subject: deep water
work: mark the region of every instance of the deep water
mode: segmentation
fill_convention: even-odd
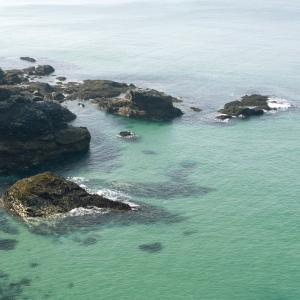
[[[213,1],[193,0],[133,1],[64,1],[63,5],[57,0],[41,2],[26,0],[0,1],[1,38],[0,67],[4,69],[28,67],[30,63],[19,60],[20,55],[37,58],[37,63],[54,65],[56,76],[66,76],[68,80],[109,79],[157,89],[183,99],[182,103],[174,104],[185,112],[183,117],[167,122],[140,121],[107,114],[86,103],[83,110],[75,100],[64,104],[78,116],[73,125],[88,127],[92,136],[91,147],[87,153],[55,162],[29,173],[0,178],[0,193],[20,178],[46,169],[81,184],[89,191],[136,204],[138,209],[128,214],[104,214],[73,211],[62,219],[53,219],[40,226],[27,227],[0,209],[0,299],[263,299],[300,299],[299,182],[300,178],[299,113],[300,92],[299,61],[300,3],[294,0],[280,1]],[[215,112],[226,103],[251,92],[284,99],[291,104],[291,108],[249,119],[236,118],[227,122],[215,121]],[[137,133],[137,139],[123,139],[117,136],[122,129]],[[202,108],[203,112],[194,112],[190,106]],[[46,81],[55,81],[55,76],[49,76]]]

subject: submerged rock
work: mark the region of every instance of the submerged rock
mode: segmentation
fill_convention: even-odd
[[[256,116],[262,115],[264,112],[264,110],[269,110],[273,109],[268,106],[268,96],[264,96],[256,94],[253,94],[249,96],[247,95],[243,96],[241,101],[238,100],[226,103],[224,106],[224,108],[217,111],[223,115],[217,117],[217,118],[222,120],[235,116],[239,116],[241,115],[245,117]]]
[[[201,112],[202,110],[202,109],[195,107],[190,107],[193,111],[197,112]]]
[[[16,245],[18,241],[14,239],[0,239],[0,250],[6,250],[6,251],[15,249]]]
[[[143,244],[139,246],[140,250],[145,251],[151,253],[157,252],[161,251],[163,247],[161,243],[157,242],[158,243],[148,244]]]
[[[120,202],[110,200],[102,196],[87,193],[86,191],[75,183],[67,180],[62,177],[56,176],[49,172],[36,175],[29,178],[23,179],[17,182],[7,190],[5,192],[0,199],[5,209],[11,213],[20,217],[25,221],[29,217],[48,217],[55,214],[68,212],[75,208],[84,207],[82,208],[95,207],[120,211],[130,211],[131,207],[127,204]]]
[[[169,120],[182,115],[183,114],[181,110],[173,106],[173,97],[169,95],[157,91],[152,89],[134,89],[126,92],[125,98],[118,98],[112,99],[102,98],[98,98],[92,101],[93,105],[110,113],[116,114],[132,118],[155,120]]]

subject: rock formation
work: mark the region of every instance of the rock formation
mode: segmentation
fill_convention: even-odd
[[[169,95],[157,91],[152,89],[134,89],[126,92],[125,98],[118,98],[112,99],[102,98],[98,98],[92,101],[93,105],[110,113],[116,114],[132,118],[155,120],[169,120],[182,115],[183,114],[181,110],[173,106],[173,97]]]
[[[54,101],[44,101],[34,102],[29,98],[21,94],[11,95],[11,91],[6,89],[0,88],[0,174],[10,173],[16,171],[20,171],[34,165],[57,158],[65,154],[77,152],[88,149],[91,136],[86,128],[79,128],[71,126],[66,123],[76,118],[76,115],[71,112]]]
[[[262,115],[264,112],[264,110],[271,110],[271,109],[268,105],[268,96],[264,96],[256,94],[253,94],[249,96],[247,95],[243,96],[241,101],[238,100],[226,103],[224,106],[224,108],[217,111],[223,115],[218,116],[217,118],[224,120],[225,119],[241,115],[245,117],[256,116]]]
[[[62,177],[55,176],[49,172],[26,178],[17,182],[7,190],[5,191],[0,200],[5,209],[11,213],[20,217],[25,220],[30,217],[48,217],[55,214],[68,212],[75,208],[84,207],[82,208],[95,207],[120,211],[129,211],[132,209],[128,204],[117,201],[113,201],[101,196],[87,193],[85,190],[73,182],[67,180]]]

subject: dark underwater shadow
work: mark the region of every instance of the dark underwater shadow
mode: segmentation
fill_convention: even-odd
[[[67,213],[66,215],[35,221],[27,225],[30,232],[38,235],[53,236],[64,235],[75,231],[84,232],[89,232],[93,230],[96,230],[102,227],[104,228],[116,226],[120,227],[134,225],[138,224],[143,225],[151,225],[156,223],[171,224],[181,222],[188,219],[181,214],[169,212],[163,208],[145,203],[134,201],[138,205],[138,209],[127,212],[115,212],[111,211],[104,213],[99,213],[99,211],[91,211],[90,213],[77,215]]]

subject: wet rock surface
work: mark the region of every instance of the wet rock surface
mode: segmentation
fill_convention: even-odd
[[[116,114],[131,118],[154,120],[158,121],[165,120],[169,120],[183,115],[181,110],[173,106],[173,97],[169,95],[157,91],[152,89],[134,89],[126,92],[125,98],[106,99],[108,98],[98,98],[92,101],[93,105],[110,113]]]
[[[271,109],[268,105],[268,96],[264,96],[256,94],[253,94],[249,96],[247,95],[243,96],[241,100],[232,101],[225,104],[223,109],[219,109],[221,110],[217,111],[223,115],[217,116],[217,118],[222,120],[231,118],[232,116],[236,117],[241,115],[245,117],[264,115],[264,110],[271,110]]]
[[[0,174],[11,173],[15,171],[20,171],[31,166],[38,165],[46,161],[52,160],[67,154],[79,152],[88,149],[91,137],[89,131],[85,128],[79,128],[71,126],[66,123],[76,118],[76,115],[71,112],[57,103],[52,101],[33,101],[34,99],[26,95],[16,94],[19,91],[12,91],[4,88],[0,88],[0,117]]]
[[[113,201],[101,196],[87,193],[86,191],[75,183],[67,180],[62,177],[56,176],[49,172],[36,175],[29,178],[23,179],[17,182],[7,190],[5,191],[0,200],[6,210],[12,214],[22,218],[23,220],[27,220],[30,217],[48,217],[60,213],[65,213],[70,211],[75,208],[84,207],[94,207],[119,211],[130,211],[131,207],[127,204],[117,201]]]

